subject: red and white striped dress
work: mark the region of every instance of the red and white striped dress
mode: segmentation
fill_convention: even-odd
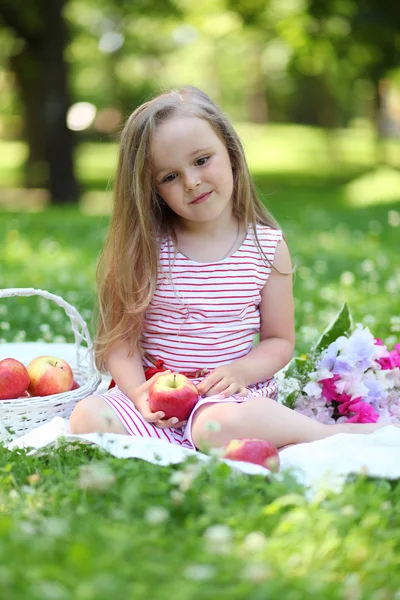
[[[258,249],[254,232],[251,226],[244,241],[233,254],[223,260],[211,263],[199,263],[188,258],[178,251],[174,259],[175,250],[172,241],[169,237],[164,240],[160,254],[160,266],[156,291],[146,313],[141,343],[144,352],[143,361],[144,368],[154,367],[155,361],[162,360],[166,369],[185,373],[205,369],[211,370],[245,356],[251,350],[255,334],[259,332],[261,291],[270,275],[271,268]],[[222,399],[215,396],[200,398],[185,427],[162,429],[146,422],[131,402],[118,387],[114,387],[105,394],[100,395],[118,415],[130,435],[146,437],[154,437],[194,449],[191,433],[192,416],[198,408],[206,403],[225,402],[242,402],[253,396],[277,397],[277,385],[273,378],[248,387],[249,395],[242,398],[232,396]],[[262,249],[269,260],[273,264],[277,244],[282,238],[282,232],[263,225],[257,225],[257,235]],[[196,385],[201,381],[200,377],[192,380]]]

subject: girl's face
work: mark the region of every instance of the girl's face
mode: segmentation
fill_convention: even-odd
[[[207,121],[196,117],[175,117],[157,127],[151,142],[152,169],[156,190],[173,212],[186,221],[205,222],[217,218],[226,210],[230,214],[229,206],[232,207],[233,177],[231,163],[226,147]]]

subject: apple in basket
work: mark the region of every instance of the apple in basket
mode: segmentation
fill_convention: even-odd
[[[185,376],[179,373],[167,373],[158,377],[149,388],[148,397],[150,409],[154,412],[161,411],[165,413],[165,420],[175,416],[181,421],[187,419],[197,402],[199,397],[199,393],[195,385]]]
[[[31,396],[46,396],[70,391],[73,385],[74,378],[72,369],[68,363],[62,359],[50,356],[40,356],[31,361],[27,367],[30,379],[30,384],[28,390]]]
[[[272,471],[276,472],[279,470],[280,462],[279,453],[277,448],[272,442],[265,440],[256,438],[252,439],[245,438],[243,439],[234,439],[229,442],[225,448],[223,458],[240,461],[249,462],[260,465]]]
[[[0,361],[0,400],[15,399],[24,394],[28,388],[30,381],[28,372],[25,366],[17,360],[12,358],[6,358]]]

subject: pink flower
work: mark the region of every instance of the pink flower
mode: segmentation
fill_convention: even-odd
[[[344,415],[349,412],[353,412],[353,405],[356,404],[356,405],[360,402],[361,398],[355,398],[352,400],[350,395],[346,394],[339,394],[341,395],[336,398],[336,401],[341,403],[338,406],[338,410],[341,415]]]
[[[349,418],[347,422],[352,423],[377,423],[379,416],[374,410],[372,406],[366,402],[361,400],[358,402],[354,402],[349,408],[350,412],[354,412],[353,416]]]
[[[400,366],[400,344],[396,344],[393,350],[392,350],[385,356],[377,360],[378,364],[381,366],[382,370],[390,370]]]
[[[332,401],[337,399],[338,393],[335,386],[335,382],[340,379],[340,375],[335,375],[331,378],[324,379],[318,382],[322,385],[322,395],[326,400],[328,402]]]

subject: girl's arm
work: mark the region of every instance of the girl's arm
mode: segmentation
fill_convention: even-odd
[[[146,382],[141,355],[138,347],[136,344],[133,355],[129,355],[129,345],[125,343],[121,343],[115,345],[109,353],[107,359],[107,367],[118,388],[130,399],[146,421],[154,423],[158,427],[163,428],[183,426],[176,417],[164,420],[165,415],[161,410],[154,414],[150,409],[148,403],[148,391],[151,385],[162,373],[157,373]]]
[[[261,315],[260,342],[244,357],[236,360],[229,364],[217,368],[197,386],[201,394],[207,396],[218,394],[224,397],[237,393],[245,395],[247,386],[266,380],[271,377],[288,363],[292,357],[295,343],[294,308],[291,274],[283,275],[273,269],[261,293],[260,311]],[[292,267],[289,251],[286,242],[283,240],[278,243],[274,260],[274,267],[283,273],[291,273]]]

